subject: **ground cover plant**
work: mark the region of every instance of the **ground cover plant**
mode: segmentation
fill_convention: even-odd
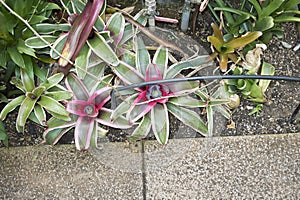
[[[28,49],[20,52],[21,57],[17,54],[9,53],[11,60],[5,63],[4,71],[11,74],[4,81],[3,90],[9,81],[22,91],[11,96],[1,95],[10,100],[0,113],[1,121],[14,109],[18,109],[17,130],[22,132],[28,119],[47,127],[44,136],[45,141],[51,144],[56,144],[65,133],[75,128],[74,135],[75,143],[77,150],[87,150],[91,144],[97,146],[97,138],[105,135],[110,127],[121,129],[134,128],[133,132],[128,136],[129,141],[140,140],[147,136],[151,129],[159,143],[166,144],[169,137],[169,114],[173,115],[182,122],[202,135],[213,135],[213,120],[215,111],[220,111],[227,119],[232,118],[227,105],[233,95],[241,94],[249,100],[262,103],[266,102],[265,93],[271,81],[265,80],[248,80],[240,79],[221,82],[217,91],[211,94],[200,81],[188,81],[140,86],[143,82],[177,78],[184,78],[188,69],[196,70],[201,66],[210,64],[209,55],[196,55],[191,58],[181,57],[182,61],[174,61],[170,50],[162,44],[148,50],[138,33],[142,30],[142,26],[146,23],[147,18],[140,13],[129,19],[136,20],[132,23],[120,12],[114,12],[109,18],[105,20],[106,1],[102,0],[93,1],[61,0],[59,6],[53,3],[49,4],[50,8],[43,13],[49,15],[49,10],[60,10],[69,17],[68,21],[61,18],[54,23],[43,18],[36,23],[28,23],[22,24],[21,32],[26,32],[26,38],[21,38],[25,47],[16,49]],[[275,70],[273,66],[261,60],[262,51],[258,44],[266,30],[252,29],[243,32],[251,31],[245,35],[231,33],[230,37],[222,32],[231,30],[234,26],[226,22],[224,26],[213,25],[214,34],[207,39],[213,46],[213,57],[219,56],[220,67],[222,72],[239,75],[273,75]],[[13,15],[5,10],[10,8],[15,9],[11,4],[1,1],[2,9],[17,19],[27,19],[17,12]],[[110,110],[112,103],[111,91],[124,102]],[[231,13],[234,11],[226,7],[224,3],[220,9],[220,5],[213,10]],[[2,124],[0,124],[0,139],[7,143],[7,138]],[[42,62],[46,62],[56,69],[50,70],[40,67]],[[290,21],[296,20],[293,15],[298,13],[294,11],[287,11]],[[289,9],[294,6],[285,3],[275,8]],[[201,108],[206,117],[201,116],[192,108]],[[117,90],[133,84],[137,86],[126,90]],[[269,18],[270,13],[257,15]],[[273,18],[279,19],[284,17],[273,14]],[[26,63],[24,68],[20,63],[22,59]],[[8,68],[13,62],[16,67]],[[31,16],[39,13],[37,9]],[[228,57],[233,59],[228,62]],[[260,110],[259,105],[256,110]]]
[[[235,7],[227,1],[220,0],[210,1],[210,8],[219,23],[223,23],[228,37],[233,37],[239,36],[246,33],[246,32],[259,31],[263,32],[263,36],[259,39],[265,43],[268,43],[275,34],[278,37],[282,38],[283,34],[283,31],[278,25],[283,22],[300,22],[298,15],[299,15],[298,5],[300,2],[299,0],[292,0],[288,1],[280,0],[268,0],[264,1],[254,0],[244,0],[240,2],[239,7]],[[219,16],[219,11],[223,11],[221,15],[225,18]]]

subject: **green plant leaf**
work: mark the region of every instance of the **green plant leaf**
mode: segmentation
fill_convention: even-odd
[[[33,93],[28,92],[27,91],[26,96],[30,97],[32,99],[39,99],[42,94],[43,94],[46,89],[46,88],[42,86],[39,86],[35,88],[32,92]],[[32,94],[35,96],[30,96],[30,94]]]
[[[52,3],[50,2],[49,4],[48,1],[44,9],[47,10],[61,10],[60,6],[56,5],[58,4]]]
[[[34,49],[30,48],[25,45],[25,41],[23,39],[19,38],[17,46],[17,50],[21,53],[27,54],[28,55],[32,57],[36,57]]]
[[[79,0],[73,0],[71,1],[72,9],[72,13],[80,14],[84,9],[85,5],[84,2],[83,2]]]
[[[112,87],[111,82],[114,78],[115,78],[113,74],[109,74],[105,76],[101,78],[101,79],[98,83],[96,88],[94,89],[97,90],[98,90],[105,87]]]
[[[29,23],[33,25],[39,23],[40,23],[48,19],[49,18],[42,15],[33,15],[30,19]]]
[[[215,106],[212,108],[222,114],[222,116],[223,116],[227,119],[231,119],[231,115],[230,111],[223,106],[219,105],[220,106]]]
[[[60,139],[63,135],[73,128],[73,126],[71,126],[67,128],[60,128],[54,129],[50,131],[46,132],[46,135],[45,133],[44,139],[47,143],[48,144],[55,145]]]
[[[275,23],[274,25],[274,21],[273,17],[269,16],[268,16],[266,17],[265,17],[260,20],[255,22],[255,25],[253,29],[256,31],[262,31],[262,32],[272,28],[273,26],[274,28]]]
[[[278,9],[285,0],[273,0],[275,1],[271,1],[265,8],[263,8],[261,13],[259,17],[259,21],[262,18],[266,17],[270,15]]]
[[[119,63],[119,61],[116,55],[108,44],[105,40],[100,34],[96,34],[95,37],[87,42],[89,46],[96,55],[104,61],[109,64],[113,66],[117,66]]]
[[[219,40],[217,37],[213,36],[208,36],[208,42],[210,42],[214,48],[215,48],[217,52],[221,52],[222,51],[222,47],[224,43],[224,42],[223,40]]]
[[[251,94],[251,97],[255,98],[262,99],[264,98],[262,90],[258,85],[254,84],[252,84],[251,91],[250,96]]]
[[[242,25],[246,20],[249,20],[250,16],[248,15],[243,15],[239,16],[236,20],[234,24],[230,24],[230,26],[235,27]],[[248,29],[245,30],[248,31]]]
[[[223,43],[223,35],[221,31],[217,25],[213,23],[211,25],[213,29],[213,36],[217,38],[217,40],[221,43]]]
[[[130,39],[133,37],[134,33],[133,29],[134,31],[134,29],[132,25],[133,24],[126,23],[124,29],[123,37],[122,38],[120,42],[119,41],[119,45],[121,45],[125,43]]]
[[[26,93],[26,91],[22,82],[19,78],[13,77],[12,76],[10,83],[14,85],[24,93]]]
[[[270,42],[269,41],[272,39],[273,33],[271,30],[273,30],[271,29],[269,30],[268,30],[260,37],[260,41],[261,41],[266,44]]]
[[[244,15],[248,17],[250,17],[254,19],[256,18],[256,17],[247,12],[240,10],[228,7],[218,7],[214,8],[214,10],[219,11],[224,11],[233,13],[241,16]],[[233,21],[232,21],[233,23],[235,22]]]
[[[125,25],[125,20],[121,13],[120,12],[116,12],[111,16],[107,22],[107,28],[110,32],[111,36],[114,40],[116,45],[118,45],[121,40],[123,36]]]
[[[53,44],[52,46],[56,51],[61,53],[64,47],[64,45],[66,42],[68,34],[62,34]],[[58,59],[60,56],[52,49],[51,48],[50,53],[51,58],[56,59]]]
[[[233,24],[235,20],[231,14],[230,12],[224,12],[224,17],[225,15],[226,20],[228,23],[229,24]],[[218,6],[222,8],[227,7],[227,5],[221,0],[216,0],[216,2],[218,5]]]
[[[209,102],[209,106],[216,106],[229,103],[229,100],[227,99],[211,99]]]
[[[37,98],[33,99],[28,96],[27,95],[21,104],[17,117],[17,121],[16,125],[17,131],[22,132],[24,131],[24,127],[27,120],[27,119],[32,111],[34,107],[37,100]]]
[[[89,58],[91,54],[91,49],[86,45],[84,45],[79,54],[75,60],[75,66],[76,72],[79,78],[84,79],[85,75],[86,77],[86,73],[88,66],[89,62]]]
[[[44,35],[44,36],[37,37],[37,36],[32,37],[25,40],[25,42],[26,46],[27,46],[34,49],[39,49],[43,48],[48,47],[48,44],[47,44],[43,41],[40,39],[40,37],[47,41],[48,43],[52,44],[56,41],[57,37],[57,36],[48,35]]]
[[[47,110],[47,111],[51,111],[51,112],[59,114],[59,115],[68,116],[69,114],[66,110],[64,106],[54,99],[50,97],[43,95],[42,95],[37,103]]]
[[[39,81],[38,79],[38,85],[41,81],[42,82],[46,81],[46,79],[48,75],[49,69],[45,68],[41,68],[37,63],[33,62],[33,73],[37,78],[38,76]]]
[[[127,112],[130,108],[131,104],[138,95],[138,93],[134,95],[132,95],[128,97],[120,103],[118,107],[114,109],[112,114],[110,118],[111,118],[111,121],[113,121],[119,117],[123,114]]]
[[[57,73],[55,74],[50,77],[44,82],[41,84],[40,85],[40,86],[44,86],[46,89],[47,90],[55,86],[61,82],[61,81],[64,77],[65,76],[61,73]]]
[[[275,67],[272,65],[266,62],[263,62],[261,70],[261,75],[274,75],[275,73]],[[271,81],[269,80],[260,80],[259,82],[259,86],[261,89],[263,93],[265,93]]]
[[[249,1],[254,7],[259,16],[261,15],[262,9],[258,1],[256,0],[249,0]]]
[[[71,92],[72,92],[75,99],[84,100],[86,101],[89,97],[89,94],[85,86],[77,76],[71,73],[66,78],[66,85]]]
[[[7,52],[5,51],[0,51],[0,66],[4,68],[4,69],[8,68],[6,67],[8,60]]]
[[[8,100],[6,96],[1,93],[0,94],[0,103],[8,103]]]
[[[228,54],[219,54],[219,63],[220,67],[219,65],[221,71],[224,72],[228,71],[227,70],[228,58]]]
[[[246,88],[247,84],[246,85],[247,81],[242,79],[238,79],[237,81],[237,85],[236,85],[239,90],[244,90]]]
[[[233,39],[225,43],[224,46],[229,47],[234,49],[237,48],[242,47],[254,41],[262,35],[262,32],[258,31],[254,31],[256,32],[251,32],[245,35],[238,38]]]
[[[254,80],[251,80],[247,79],[246,81],[245,79],[245,83],[246,87],[242,90],[246,92],[251,90],[252,85],[256,84],[256,83],[252,81]]]
[[[191,110],[185,108],[179,107],[171,103],[167,103],[168,111],[178,119],[188,126],[192,128],[201,134],[205,136],[207,135],[208,130],[206,126],[197,113]]]
[[[12,42],[14,39],[12,35],[13,34],[10,34],[9,30],[9,26],[15,26],[15,23],[9,23],[9,21],[8,17],[12,17],[12,16],[7,14],[7,12],[0,11],[0,25],[1,23],[0,29],[1,35],[1,39],[3,39],[8,42]]]
[[[187,95],[186,96],[182,96],[170,98],[168,102],[169,102],[175,105],[180,106],[188,107],[192,108],[201,107],[206,107],[207,105],[207,103],[191,97]]]
[[[6,133],[6,131],[4,125],[2,121],[0,121],[0,141],[2,141],[5,146],[8,147],[8,137]]]
[[[35,87],[33,77],[32,79],[31,74],[30,74],[26,71],[30,71],[28,70],[22,69],[20,70],[22,83],[27,93],[28,92],[32,92]]]
[[[60,101],[70,99],[72,97],[72,93],[68,91],[55,91],[51,92],[45,92],[45,95],[56,100],[56,101]]]
[[[150,55],[143,41],[140,37],[137,37],[136,40],[136,62],[137,66],[136,66],[139,71],[145,76],[146,74],[146,70],[151,61],[150,60]]]
[[[9,97],[15,94],[20,94],[23,92],[24,93],[26,93],[26,91],[21,80],[15,76],[11,77],[7,77],[12,79],[10,80],[12,81],[8,81],[17,88],[22,91],[22,92],[19,91],[15,89],[11,91],[11,90],[8,91],[7,96]],[[20,71],[18,67],[15,71],[17,76],[20,77]],[[15,63],[11,62],[8,63],[11,64],[13,63],[15,66]],[[11,76],[11,72],[9,75]]]
[[[168,83],[164,84],[169,88],[169,91],[173,93],[176,96],[180,96],[193,93],[194,91],[198,89],[199,83],[198,81],[186,81],[182,82],[177,82],[176,84],[172,83]]]
[[[109,109],[105,108],[102,108],[96,120],[99,123],[107,126],[116,128],[121,129],[127,129],[131,127],[132,125],[125,117],[121,116],[117,118],[112,121],[111,118],[112,113],[113,111]]]
[[[165,74],[168,64],[168,49],[164,48],[161,46],[160,46],[155,53],[155,54],[153,58],[153,64],[155,64],[159,67],[160,71],[163,75],[164,78]]]
[[[139,83],[144,82],[144,79],[142,74],[137,70],[131,66],[130,66],[122,61],[121,60],[118,66],[114,68],[115,72],[118,76],[122,80],[127,84]]]
[[[20,106],[24,99],[25,99],[25,95],[21,95],[23,96],[19,96],[14,99],[7,104],[3,109],[0,114],[0,120],[4,120],[9,112],[13,111],[16,107]]]
[[[275,17],[274,21],[275,23],[290,22],[296,22],[300,23],[300,17],[288,16],[281,15],[276,17]]]
[[[83,80],[84,85],[91,91],[88,92],[92,93],[98,89],[96,88],[100,89],[99,87],[104,84],[105,86],[109,85],[111,80],[107,77],[103,77],[104,72],[106,65],[105,61],[100,63],[92,67],[90,67],[88,68],[88,72]],[[102,77],[100,81],[99,78],[95,79],[95,77],[96,77]],[[101,84],[101,82],[103,79],[103,84]],[[109,75],[107,76],[111,77],[111,75]],[[92,76],[93,74],[93,78]]]
[[[64,32],[68,32],[71,28],[70,24],[66,23],[53,24],[47,23],[41,23],[33,26],[34,29],[40,34],[44,34],[44,35],[48,34],[52,34],[58,31]]]
[[[286,10],[285,11],[292,8],[298,6],[296,5],[300,4],[300,0],[287,0],[289,1],[285,1],[281,6],[282,10]]]
[[[43,137],[46,142],[53,145],[56,144],[63,135],[75,126],[76,122],[69,122],[59,119],[52,117],[51,119],[47,121],[48,129],[43,133]]]
[[[195,91],[194,93],[199,97],[200,97],[201,100],[206,102],[207,101],[209,100],[209,97],[207,88],[202,88],[200,89]]]
[[[57,113],[53,112],[49,110],[47,110],[48,113],[55,118],[60,120],[63,121],[67,122],[71,121],[71,118],[69,116],[61,115]]]
[[[207,122],[208,136],[211,137],[213,136],[214,120],[213,116],[214,112],[213,111],[212,106],[208,106],[206,109],[207,115]]]
[[[168,110],[166,104],[156,104],[151,110],[151,117],[152,129],[157,140],[160,144],[167,144],[169,136],[169,123]]]
[[[8,47],[7,50],[8,53],[13,62],[16,63],[19,67],[24,68],[25,68],[25,64],[24,60],[22,56],[19,52],[15,47]]]
[[[45,125],[46,121],[46,114],[44,110],[40,105],[36,104],[34,107],[34,113],[39,123],[39,124],[44,125]]]
[[[211,64],[211,62],[208,58],[210,57],[207,55],[201,55],[203,56],[198,56],[192,59],[184,61],[171,65],[168,69],[166,75],[166,79],[170,78],[174,78],[177,75],[183,70],[188,69],[195,69],[199,67],[204,66]]]
[[[103,31],[104,27],[105,27],[105,23],[101,17],[100,15],[94,25],[94,28],[99,32]]]
[[[227,79],[229,80],[224,80],[224,82],[228,85],[232,85],[237,86],[238,84],[236,79]],[[236,74],[235,73],[235,75],[236,75]]]
[[[147,136],[151,129],[151,121],[150,114],[148,114],[144,116],[142,120],[139,124],[138,126],[130,136],[129,139],[130,142],[132,142],[143,139],[144,138]]]

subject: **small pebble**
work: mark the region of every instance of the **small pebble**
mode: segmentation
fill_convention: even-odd
[[[293,48],[293,52],[294,50],[295,52],[299,50],[300,48],[300,43],[299,43]]]
[[[286,42],[282,41],[281,44],[282,42],[282,46],[288,49],[292,48],[292,45]]]
[[[246,106],[247,111],[248,110],[251,110],[255,107],[251,106]]]

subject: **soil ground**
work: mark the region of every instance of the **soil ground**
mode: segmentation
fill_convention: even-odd
[[[255,107],[255,104],[246,100],[242,100],[240,106],[233,111],[233,120],[235,124],[235,129],[227,128],[228,121],[220,118],[218,136],[236,135],[271,134],[289,133],[300,132],[300,112],[296,115],[293,122],[289,120],[293,112],[300,103],[300,83],[277,81],[272,81],[266,93],[268,101],[264,106],[261,112],[257,115],[249,115],[250,110]],[[300,49],[296,53],[291,49],[284,48],[281,42],[284,41],[294,46],[297,42],[298,34],[295,23],[285,23],[281,26],[285,29],[283,39],[273,38],[268,45],[268,49],[264,52],[263,59],[276,67],[275,75],[280,75],[300,77]],[[16,133],[15,126],[16,112],[12,112],[4,122],[9,138],[9,142],[10,146],[38,145],[42,142],[42,135],[44,128],[29,122],[24,133]],[[208,10],[198,16],[196,23],[196,28],[194,33],[192,32],[191,25],[186,33],[180,33],[188,35],[205,48],[207,52],[211,52],[209,43],[206,41],[207,37],[213,33],[209,25],[214,21]],[[158,4],[158,10],[160,16],[176,18],[180,21],[181,17],[182,1],[176,4],[165,1],[164,4]],[[132,0],[126,1],[115,1],[112,0],[107,3],[113,6],[125,7],[128,5],[133,5],[137,1]],[[113,131],[114,134],[108,135],[110,140],[117,141],[123,141],[126,133],[118,131]],[[175,32],[180,32],[179,25],[172,25],[164,23],[157,23],[157,26],[164,28],[171,29]],[[61,141],[63,143],[72,141],[72,133],[68,133]],[[135,10],[141,9],[141,4],[136,4]],[[178,132],[178,125],[172,127],[176,127]],[[158,3],[163,1],[157,1]],[[126,2],[126,5],[122,3]]]

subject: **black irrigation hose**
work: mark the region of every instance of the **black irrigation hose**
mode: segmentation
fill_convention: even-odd
[[[139,83],[126,86],[121,86],[117,87],[113,90],[111,94],[112,98],[111,104],[112,108],[116,108],[115,95],[115,90],[118,91],[137,88],[142,87],[149,85],[153,85],[171,83],[177,82],[192,81],[214,80],[237,79],[253,79],[270,80],[285,81],[300,82],[300,77],[281,76],[261,75],[216,75],[214,76],[202,76],[194,77],[180,78],[168,79],[153,81]],[[293,121],[300,109],[300,103],[294,111],[293,111],[291,116],[289,120],[292,124]]]
[[[213,76],[204,76],[192,77],[182,78],[166,79],[154,81],[145,82],[134,84],[133,84],[126,86],[121,86],[114,89],[119,91],[141,87],[143,87],[149,85],[163,84],[176,82],[193,81],[213,80],[233,79],[259,79],[270,80],[287,81],[300,82],[300,77],[281,76],[261,75],[217,75]]]

